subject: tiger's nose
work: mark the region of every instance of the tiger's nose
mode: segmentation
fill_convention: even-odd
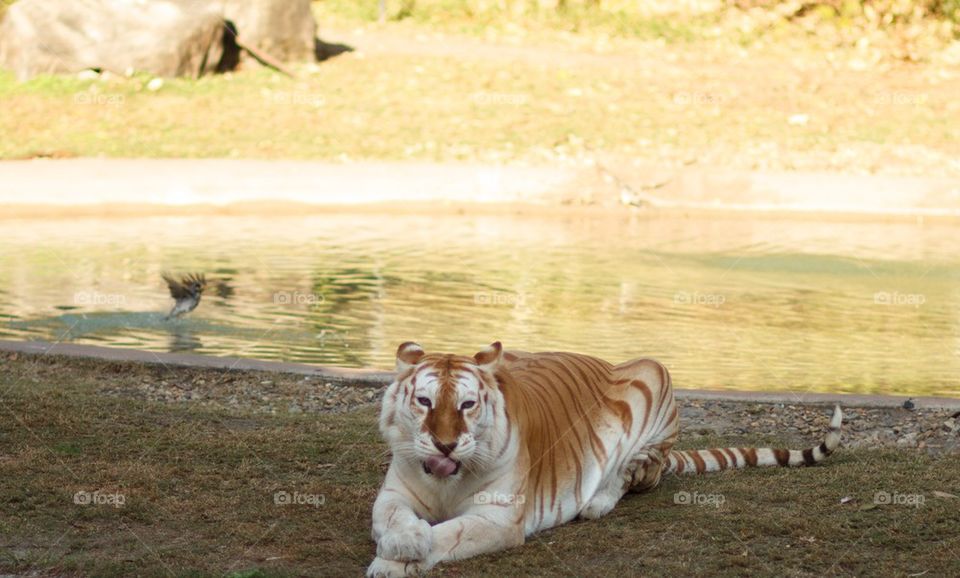
[[[440,451],[446,456],[453,452],[457,445],[457,442],[453,442],[448,444],[443,443],[435,439],[434,438],[433,442],[436,448]]]

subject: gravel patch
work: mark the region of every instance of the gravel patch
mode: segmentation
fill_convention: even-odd
[[[257,413],[324,413],[350,411],[361,407],[378,405],[383,389],[329,383],[311,376],[265,374],[256,372],[221,372],[184,370],[182,376],[178,370],[160,379],[144,379],[134,383],[107,386],[100,389],[103,394],[138,398],[150,401],[178,404],[191,404],[209,408],[250,411]]]
[[[317,377],[294,374],[178,367],[130,362],[118,362],[47,355],[40,356],[12,353],[0,356],[0,363],[4,370],[19,373],[19,379],[36,380],[54,375],[64,378],[93,378],[99,393],[176,405],[224,410],[233,413],[297,414],[342,412],[378,407],[384,388],[335,384]],[[785,440],[796,450],[818,444],[827,429],[832,407],[824,404],[795,404],[685,399],[679,401],[681,420],[681,442],[688,447],[711,443],[713,437],[724,437],[732,444],[757,445],[757,436]],[[920,451],[931,454],[960,453],[960,412],[949,409],[870,408],[853,406],[844,406],[843,446],[850,448],[891,448]]]
[[[695,400],[681,401],[681,438],[689,441],[706,436],[750,436],[765,435],[785,437],[799,449],[819,442],[826,431],[832,412],[832,406]],[[842,407],[844,414],[842,445],[849,448],[885,448],[916,449],[932,453],[960,453],[960,412],[953,410],[852,407]]]
[[[203,406],[267,413],[320,413],[350,411],[358,408],[378,406],[384,389],[326,383],[314,377],[248,372],[222,372],[179,370],[166,375],[161,379],[146,379],[100,390],[105,394],[133,396],[152,401],[171,403],[191,403]],[[754,442],[758,434],[788,439],[798,449],[819,443],[828,427],[832,406],[702,400],[684,400],[679,402],[681,410],[681,439],[693,443],[706,436],[749,436]],[[916,449],[936,454],[960,452],[960,413],[953,410],[845,407],[843,445],[852,448],[887,448]]]

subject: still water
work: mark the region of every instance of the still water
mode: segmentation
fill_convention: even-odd
[[[954,225],[729,218],[465,215],[412,216],[338,213],[293,217],[242,217],[3,220],[0,244],[0,339],[41,339],[163,351],[181,351],[359,367],[392,367],[396,345],[414,339],[427,348],[472,353],[495,339],[516,350],[577,350],[617,361],[639,356],[654,356],[669,365],[677,387],[891,393],[960,396],[960,237]],[[204,272],[210,284],[198,309],[182,320],[163,321],[171,302],[160,272]]]

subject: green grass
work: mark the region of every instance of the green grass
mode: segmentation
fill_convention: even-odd
[[[369,536],[369,512],[385,468],[386,449],[377,437],[374,408],[339,415],[267,416],[160,405],[97,394],[98,387],[134,379],[181,379],[180,370],[23,356],[17,360],[3,359],[0,383],[0,572],[103,576],[332,576],[359,575],[375,551]],[[957,575],[960,571],[960,518],[956,501],[934,497],[934,490],[960,494],[960,469],[956,455],[937,459],[910,452],[842,450],[821,467],[793,470],[765,469],[668,480],[652,493],[627,497],[609,516],[597,521],[572,523],[532,538],[523,548],[439,567],[437,575],[465,576],[754,575]],[[272,496],[279,491],[324,495],[323,506],[277,506]],[[875,492],[924,495],[924,506],[872,506]],[[95,491],[124,494],[124,506],[74,504],[75,493]],[[724,497],[722,507],[676,505],[673,494],[682,491]],[[701,443],[775,443],[778,438],[714,438]],[[840,505],[841,497],[854,497],[852,504]]]

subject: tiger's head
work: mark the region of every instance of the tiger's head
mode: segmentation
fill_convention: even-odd
[[[416,464],[427,475],[439,480],[480,472],[491,465],[504,437],[495,425],[505,420],[503,398],[494,375],[502,359],[502,346],[498,341],[472,357],[444,354],[427,354],[417,343],[407,342],[398,347],[396,362],[397,376],[384,395],[380,421],[381,432],[391,448],[394,460],[401,459]]]

